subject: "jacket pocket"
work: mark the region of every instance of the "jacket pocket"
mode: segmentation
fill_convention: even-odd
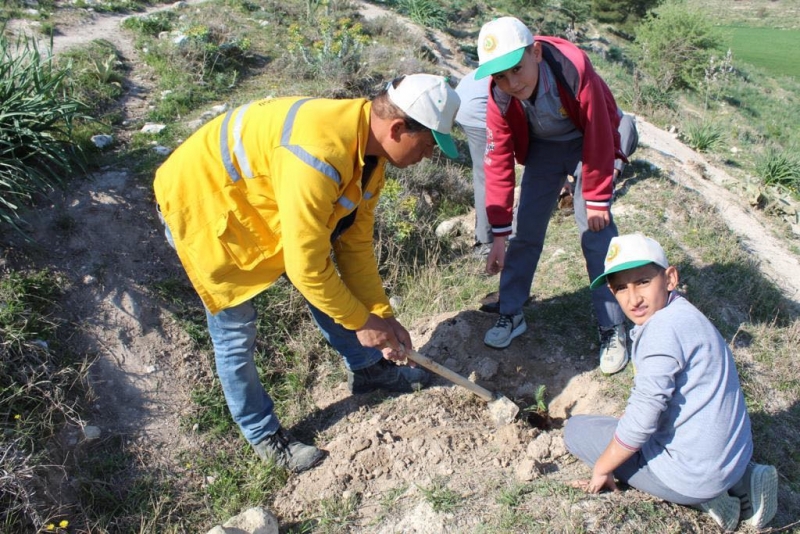
[[[217,235],[219,242],[225,250],[230,258],[239,269],[247,271],[252,270],[257,264],[266,259],[263,243],[265,235],[259,236],[254,230],[247,220],[241,220],[234,211],[229,211],[220,221],[217,231]],[[261,232],[267,231],[265,224]]]

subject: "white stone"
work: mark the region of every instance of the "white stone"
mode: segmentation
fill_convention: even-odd
[[[211,112],[216,116],[227,111],[228,107],[228,103],[223,103],[225,104],[216,105],[211,108]]]
[[[154,151],[160,155],[165,156],[170,154],[172,150],[170,148],[159,145],[153,147],[153,151]]]
[[[222,525],[226,532],[239,532],[235,528],[252,534],[279,534],[279,525],[275,516],[270,512],[259,507],[253,507],[230,519]]]
[[[459,221],[456,219],[451,219],[444,221],[437,226],[435,233],[437,237],[441,238],[455,234],[459,225]]]
[[[389,300],[390,306],[395,309],[399,307],[402,303],[403,299],[401,297],[397,296],[391,296]]]
[[[140,131],[143,133],[152,134],[158,134],[166,128],[166,125],[157,123],[146,123]]]
[[[92,440],[99,439],[102,433],[100,428],[95,426],[85,426],[83,429],[84,438],[88,441]]]
[[[91,142],[98,148],[104,148],[111,145],[113,142],[113,135],[99,134],[91,137]]]

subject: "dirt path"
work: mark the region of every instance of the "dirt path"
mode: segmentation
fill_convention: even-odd
[[[639,118],[637,123],[641,142],[657,153],[651,156],[651,161],[665,171],[673,181],[699,192],[708,203],[716,208],[728,227],[741,238],[747,250],[758,259],[759,268],[765,276],[782,289],[787,298],[800,305],[800,261],[775,234],[762,217],[726,188],[737,181],[723,170],[713,165],[703,156],[682,143],[672,135]]]

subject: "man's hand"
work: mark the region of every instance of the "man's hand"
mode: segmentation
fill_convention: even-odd
[[[599,210],[587,208],[587,221],[589,230],[596,232],[600,231],[610,224],[610,214],[608,210]]]
[[[486,272],[491,275],[495,275],[502,271],[504,266],[505,252],[505,247],[506,237],[499,237],[495,236],[492,245],[491,249],[487,257]]]
[[[363,346],[375,348],[382,351],[385,359],[401,361],[405,359],[405,355],[407,348],[411,348],[412,342],[409,334],[405,328],[394,318],[383,319],[371,313],[368,320],[362,328],[357,330],[356,334],[359,341]]]

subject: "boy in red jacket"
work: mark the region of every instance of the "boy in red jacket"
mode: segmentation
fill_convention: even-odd
[[[593,280],[603,272],[604,257],[610,242],[618,233],[610,211],[616,162],[628,161],[620,148],[620,121],[622,114],[605,82],[596,74],[586,54],[570,42],[556,37],[534,37],[522,22],[512,17],[501,17],[485,24],[479,34],[478,49],[480,64],[475,79],[492,76],[487,107],[487,146],[485,159],[487,215],[494,235],[492,248],[487,259],[487,270],[491,275],[500,272],[500,319],[486,334],[484,343],[495,348],[504,348],[527,329],[522,308],[528,296],[543,246],[549,220],[568,175],[576,176],[574,208],[589,279]],[[592,291],[592,303],[599,325],[601,370],[608,375],[622,370],[627,363],[625,316],[606,286]],[[515,234],[506,247],[506,239],[512,232],[515,162],[525,165],[516,217]]]

